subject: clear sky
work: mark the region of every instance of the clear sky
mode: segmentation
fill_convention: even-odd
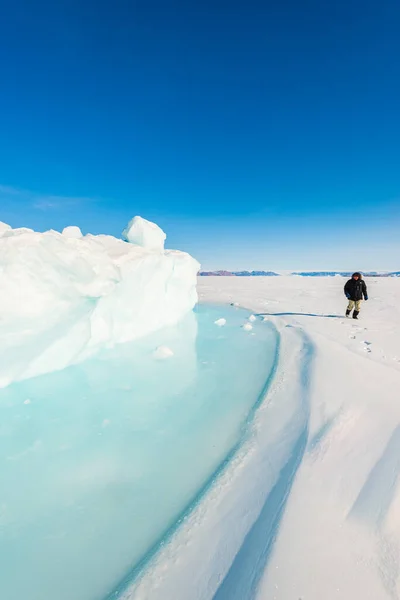
[[[43,230],[77,223],[86,232],[119,234],[128,219],[137,214],[155,221],[168,232],[167,246],[188,250],[208,269],[400,269],[400,3],[396,0],[112,0],[16,0],[0,2],[0,220]]]

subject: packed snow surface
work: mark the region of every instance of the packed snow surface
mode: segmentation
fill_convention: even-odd
[[[105,600],[134,577],[138,566],[144,563],[186,516],[191,505],[198,503],[215,475],[242,440],[252,418],[254,407],[262,397],[276,358],[277,336],[274,328],[258,322],[252,338],[240,328],[248,313],[229,307],[203,306],[188,314],[179,323],[137,340],[97,353],[95,357],[63,370],[15,383],[0,391],[0,462],[1,484],[0,509],[0,599],[5,600]],[[227,324],[221,331],[213,322],[226,314]],[[160,354],[169,360],[156,360]]]
[[[108,235],[82,235],[78,227],[67,227],[62,234],[52,230],[42,233],[23,228],[13,230],[5,224],[0,225],[0,388],[12,382],[60,369],[89,357],[102,348],[142,337],[160,328],[177,322],[195,306],[197,299],[195,279],[200,265],[187,253],[164,249],[165,234],[158,226],[136,216],[128,226],[125,236],[129,243]]]
[[[251,457],[245,457],[238,463],[254,482],[257,464],[263,465],[265,435],[272,441],[273,433],[267,429],[272,420],[279,431],[278,440],[270,449],[268,459],[274,467],[285,444],[289,453],[276,488],[264,488],[265,500],[269,513],[277,515],[275,527],[269,529],[266,512],[262,509],[246,537],[239,544],[236,556],[227,570],[221,557],[227,552],[221,542],[217,569],[210,563],[207,571],[224,579],[215,595],[216,600],[393,600],[400,598],[400,281],[396,278],[366,278],[370,299],[362,304],[359,321],[343,318],[347,302],[343,294],[344,278],[283,277],[275,278],[234,280],[230,278],[199,279],[199,299],[229,303],[237,302],[274,323],[281,333],[281,354],[275,384],[268,395],[268,405],[257,416],[257,433],[251,448]],[[235,494],[242,493],[245,485],[239,466],[231,471],[230,492],[218,488],[219,504],[209,499],[208,514],[197,515],[198,546],[203,553],[195,568],[214,547],[220,530],[222,539],[228,528],[229,516],[235,513]],[[301,368],[297,395],[305,394],[304,447],[293,445],[290,452],[289,434],[292,428],[279,422],[274,415],[276,398],[280,398],[289,418],[290,410],[294,419],[296,405],[284,404]],[[155,566],[152,581],[164,582],[164,598],[168,598],[170,580],[180,590],[190,584],[182,572],[194,572],[189,561],[180,565],[180,575],[174,570],[164,579]],[[215,512],[220,518],[223,509],[225,524],[214,523],[210,547],[199,533]],[[308,358],[299,351],[297,361],[294,345],[294,334],[303,337],[304,349],[310,348]],[[287,471],[291,456],[298,460],[292,484]],[[148,578],[144,583],[150,591],[145,600],[160,598]],[[281,513],[274,504],[280,487],[285,501]],[[260,494],[270,474],[264,464],[263,477],[256,488]],[[209,598],[199,582],[196,593],[191,598]],[[238,531],[243,521],[244,517],[231,522],[231,526]],[[253,488],[244,501],[248,506],[256,492]],[[160,557],[160,566],[170,564],[166,557]],[[184,595],[174,594],[174,600],[184,600]]]
[[[250,308],[256,316],[274,323],[280,334],[280,357],[276,373],[265,400],[257,412],[250,435],[201,502],[181,525],[169,544],[162,547],[151,563],[122,595],[122,600],[368,600],[397,600],[400,596],[400,282],[397,278],[368,278],[369,301],[363,302],[359,321],[345,319],[344,314],[347,303],[343,293],[344,278],[308,278],[283,276],[278,278],[200,278],[199,295],[202,301],[235,304]]]

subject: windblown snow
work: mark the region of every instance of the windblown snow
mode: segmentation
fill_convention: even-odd
[[[78,227],[71,226],[64,229],[62,234],[52,230],[41,233],[26,228],[12,229],[8,224],[0,223],[0,334],[2,341],[0,349],[0,388],[12,382],[59,369],[83,360],[101,348],[142,337],[162,327],[178,322],[197,303],[196,280],[199,264],[188,253],[172,250],[164,250],[165,233],[156,225],[136,216],[124,231],[123,236],[127,242],[108,235],[83,235]]]
[[[296,600],[398,600],[400,596],[400,402],[400,345],[399,279],[393,278],[368,278],[369,301],[363,304],[359,321],[344,318],[346,299],[343,293],[344,278],[282,277],[272,278],[205,277],[199,280],[200,300],[241,306],[253,310],[257,317],[272,322],[280,333],[280,356],[277,371],[265,401],[257,412],[250,437],[201,503],[183,523],[169,544],[163,546],[147,570],[122,596],[122,600]]]

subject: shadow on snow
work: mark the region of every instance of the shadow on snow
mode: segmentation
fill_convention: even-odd
[[[279,530],[281,522],[297,471],[302,461],[307,446],[309,418],[309,389],[313,352],[313,345],[302,331],[304,341],[303,354],[303,363],[301,375],[300,421],[298,434],[292,446],[291,452],[287,462],[282,469],[274,486],[268,495],[258,517],[247,534],[230,568],[215,594],[212,600],[254,600],[262,577],[268,565]]]

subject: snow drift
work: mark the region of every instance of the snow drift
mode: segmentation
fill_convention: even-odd
[[[68,227],[61,233],[51,230],[42,234],[26,228],[14,229],[0,222],[0,388],[12,382],[63,368],[86,358],[101,348],[142,337],[159,328],[178,322],[197,303],[196,276],[200,265],[187,253],[164,249],[165,233],[157,226],[137,216],[123,233],[128,242],[106,235],[82,235],[77,227]]]

